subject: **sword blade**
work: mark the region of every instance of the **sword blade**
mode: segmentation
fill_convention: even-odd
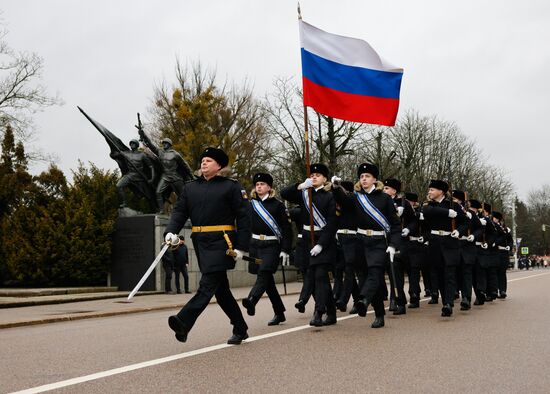
[[[145,281],[149,276],[155,267],[156,267],[170,245],[167,242],[163,247],[150,266],[138,283],[129,295],[127,299],[128,301],[132,299],[134,296],[139,290]]]

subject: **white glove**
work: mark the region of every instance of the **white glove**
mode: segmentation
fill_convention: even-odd
[[[239,260],[243,258],[245,254],[245,252],[237,249],[234,250],[235,254],[234,259],[237,260]]]
[[[506,227],[508,233],[512,232],[510,231],[512,230],[508,227]]]
[[[417,242],[422,243],[424,242],[424,239],[421,235],[417,240]]]
[[[331,177],[331,183],[335,185],[336,186],[340,185],[340,184],[342,180],[341,178],[335,175]]]
[[[311,178],[307,178],[304,182],[298,185],[298,190],[302,190],[310,188],[313,186],[313,182]]]
[[[488,244],[485,242],[481,244],[481,246],[483,249],[487,249],[488,248]]]
[[[401,236],[403,237],[407,237],[409,235],[410,231],[408,228],[404,228],[402,231]]]
[[[505,247],[506,251],[510,251],[510,246],[507,246]]]
[[[289,264],[289,254],[283,251],[281,251],[279,255],[279,256],[281,259],[281,264],[284,266],[288,266]]]
[[[480,221],[483,226],[486,226],[487,222],[486,219],[482,218],[481,217]]]
[[[424,216],[422,212],[421,212],[419,216],[419,220],[424,220]]]
[[[451,209],[449,209],[448,216],[450,218],[456,218],[457,216],[457,212],[455,210]]]
[[[473,242],[475,238],[473,234],[470,235],[466,237],[468,238],[466,240],[469,242]]]
[[[451,235],[451,237],[455,238],[459,238],[460,236],[459,231],[457,230],[453,230],[455,231],[452,231],[450,235]]]
[[[404,207],[400,206],[398,207],[397,208],[397,216],[400,217],[401,217],[404,211]]]
[[[178,235],[168,232],[165,236],[165,243],[169,244],[174,246],[179,244],[179,239]]]
[[[316,256],[320,254],[323,248],[321,245],[317,244],[310,250],[310,255],[312,256]]]
[[[386,254],[387,252],[390,256],[390,261],[393,261],[396,251],[395,247],[391,246],[388,246],[386,250]]]
[[[466,217],[467,215],[468,219],[472,219],[472,213],[468,211],[467,213],[466,211]]]
[[[426,241],[425,244],[427,246],[429,246],[429,241]]]

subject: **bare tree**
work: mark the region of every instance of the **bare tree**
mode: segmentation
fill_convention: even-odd
[[[6,42],[7,30],[0,26],[0,124],[2,132],[8,123],[12,126],[19,140],[28,141],[32,134],[32,114],[46,107],[63,103],[58,96],[50,96],[45,87],[41,84],[43,65],[43,59],[36,53],[13,50]]]

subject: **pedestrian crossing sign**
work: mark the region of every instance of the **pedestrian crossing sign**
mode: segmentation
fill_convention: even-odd
[[[529,253],[529,247],[521,247],[521,254],[524,255],[528,255]]]

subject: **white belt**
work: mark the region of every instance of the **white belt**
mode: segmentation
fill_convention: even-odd
[[[459,239],[464,241],[468,241],[468,237],[464,236],[460,237]]]
[[[498,249],[501,250],[507,250],[507,248],[502,246],[498,246]]]
[[[412,241],[417,241],[422,237],[419,237],[409,236],[409,240]]]
[[[369,229],[357,229],[357,233],[368,236],[381,236],[385,235],[385,232],[383,231],[377,231]]]
[[[321,231],[322,229],[323,228],[314,225],[313,227],[314,231]],[[310,231],[310,225],[303,225],[303,229],[306,231]]]
[[[478,246],[482,246],[483,243],[481,242],[475,242],[475,245]]]
[[[357,233],[357,231],[348,229],[339,229],[341,230],[337,230],[337,234],[351,234],[353,235]]]
[[[265,241],[279,240],[277,236],[270,236],[261,234],[261,235],[256,234],[252,234],[252,238],[255,239]]]
[[[302,238],[302,234],[301,233],[297,235],[297,238],[301,239]]]
[[[431,230],[431,234],[435,235],[444,236],[448,236],[452,233],[451,232],[442,230]]]

